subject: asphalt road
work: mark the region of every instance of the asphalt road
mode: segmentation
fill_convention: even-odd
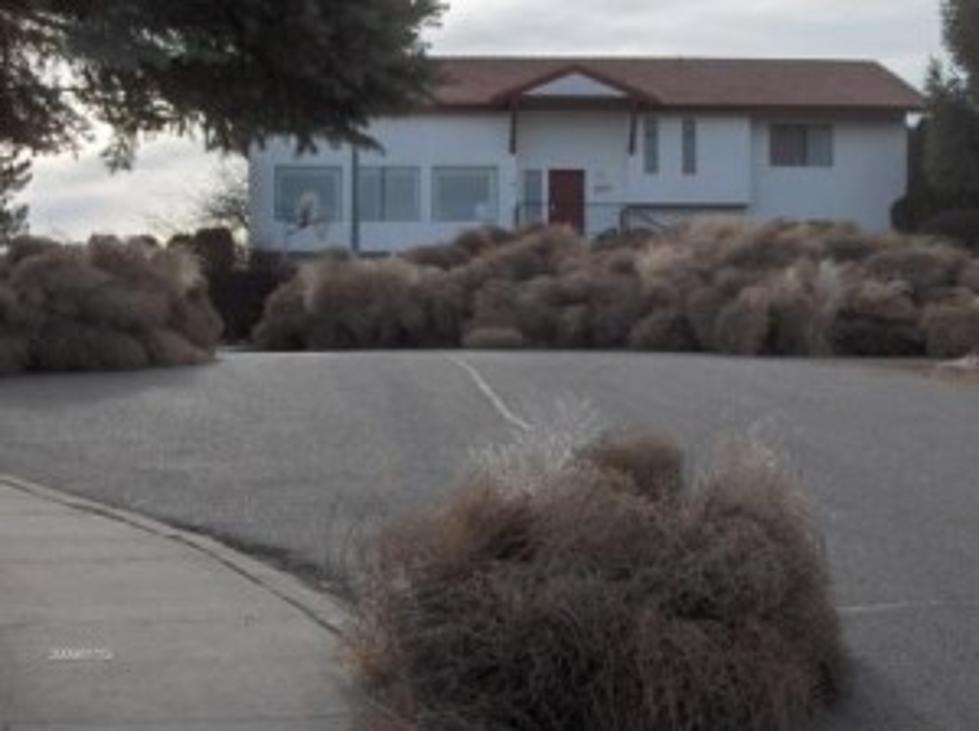
[[[224,355],[219,364],[196,369],[103,375],[38,376],[0,380],[0,471],[214,533],[293,562],[331,572],[339,559],[331,548],[330,533],[358,516],[395,511],[447,489],[474,449],[507,439],[514,420],[540,422],[553,417],[558,402],[590,405],[608,427],[642,425],[670,430],[694,453],[706,458],[713,443],[727,435],[753,434],[781,452],[801,476],[826,537],[838,599],[858,666],[855,698],[825,725],[831,729],[979,729],[979,387],[952,385],[891,369],[848,363],[619,354],[461,354],[469,369],[441,353],[331,355]]]

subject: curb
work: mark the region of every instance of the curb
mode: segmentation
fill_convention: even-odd
[[[181,544],[216,561],[295,608],[320,627],[340,637],[344,636],[343,627],[350,615],[344,606],[332,597],[312,589],[295,577],[273,568],[204,535],[176,528],[161,522],[120,508],[116,508],[75,496],[16,477],[0,473],[0,484],[43,500],[119,522],[155,536]]]

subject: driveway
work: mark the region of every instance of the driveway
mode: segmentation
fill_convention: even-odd
[[[894,370],[853,363],[625,354],[376,353],[323,355],[227,354],[216,365],[195,369],[100,375],[40,376],[0,381],[0,471],[209,532],[275,557],[311,575],[333,576],[342,560],[330,536],[359,516],[401,509],[447,489],[473,449],[507,439],[514,423],[554,419],[559,401],[581,412],[587,402],[607,426],[643,425],[668,429],[700,459],[723,436],[753,434],[781,451],[800,474],[826,536],[839,601],[857,662],[857,692],[853,702],[825,725],[833,729],[976,729],[979,719],[979,387],[953,385]]]

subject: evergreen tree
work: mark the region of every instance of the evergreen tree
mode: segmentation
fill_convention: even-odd
[[[419,35],[425,25],[435,22],[442,8],[438,0],[105,0],[0,0],[0,141],[37,152],[61,151],[82,140],[93,119],[108,125],[114,134],[105,156],[115,168],[130,165],[141,133],[200,131],[207,148],[243,152],[253,143],[275,134],[295,135],[304,149],[311,146],[315,137],[357,139],[370,116],[402,110],[424,97],[433,75]]]
[[[424,98],[434,77],[420,37],[425,26],[436,22],[443,8],[438,0],[85,0],[0,0],[0,147],[37,154],[75,149],[89,137],[94,123],[106,124],[113,135],[103,154],[111,170],[131,167],[141,136],[162,132],[201,134],[207,149],[245,153],[252,144],[279,133],[296,137],[300,150],[313,149],[315,137],[369,142],[361,132],[370,117],[402,110]],[[29,170],[14,153],[4,153],[0,185],[0,218],[9,229],[23,222],[24,210],[9,208],[11,195],[24,186]]]
[[[30,182],[30,163],[15,153],[6,151],[0,145],[0,245],[4,244],[17,235],[27,232],[27,218],[28,210],[26,205],[15,205],[13,201],[14,196],[24,188]]]
[[[928,102],[928,121],[925,151],[925,169],[928,181],[938,194],[951,204],[964,207],[967,201],[979,198],[979,111],[966,79],[953,70],[945,71],[937,61],[932,63],[927,84]]]
[[[973,99],[979,99],[979,0],[943,0],[942,8],[944,36],[946,44],[957,66],[965,72],[967,82],[971,88]]]

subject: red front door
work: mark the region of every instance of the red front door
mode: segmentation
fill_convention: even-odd
[[[571,226],[578,232],[584,232],[585,194],[585,172],[581,170],[550,170],[549,175],[549,223],[554,224],[563,224]]]

